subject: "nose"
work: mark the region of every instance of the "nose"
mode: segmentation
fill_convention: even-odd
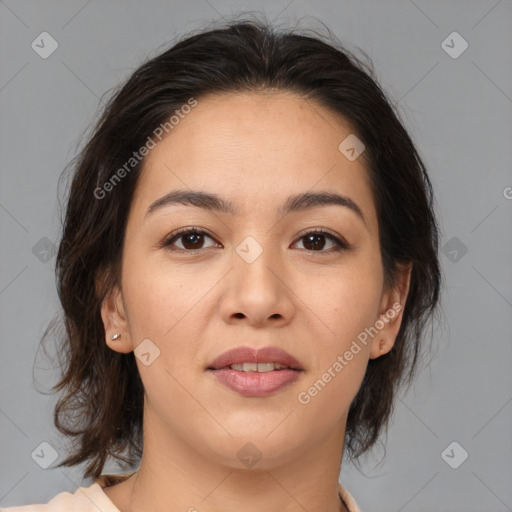
[[[254,261],[250,262],[235,252],[233,256],[233,269],[226,277],[220,310],[224,321],[231,324],[244,322],[253,327],[280,327],[289,323],[295,312],[294,295],[291,288],[290,278],[275,252],[264,250]]]

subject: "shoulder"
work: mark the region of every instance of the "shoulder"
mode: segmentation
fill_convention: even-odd
[[[102,488],[106,485],[112,485],[112,482],[121,478],[117,475],[103,475],[95,480],[91,486],[87,487],[79,487],[74,493],[68,492],[63,492],[58,494],[45,504],[35,504],[4,508],[0,508],[0,512],[98,512],[99,509],[103,512],[120,512],[118,510],[103,491]]]
[[[351,494],[338,482],[338,493],[341,498],[345,504],[349,512],[362,512],[358,506],[355,500]]]
[[[120,512],[114,505],[103,491],[102,487],[117,483],[129,477],[132,473],[121,475],[104,475],[96,479],[95,483],[88,487],[80,487],[73,493],[67,492],[63,492],[57,495],[45,504],[36,504],[4,508],[0,508],[0,512],[96,512],[100,510],[103,512]],[[341,498],[350,512],[361,512],[352,495],[339,483],[338,486],[338,491]]]

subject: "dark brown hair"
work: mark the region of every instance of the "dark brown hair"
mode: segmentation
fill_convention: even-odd
[[[372,68],[343,47],[335,37],[295,29],[277,30],[268,23],[248,19],[229,22],[224,26],[190,35],[138,68],[108,101],[86,145],[71,166],[73,171],[56,265],[59,297],[63,308],[65,331],[61,337],[62,379],[51,389],[63,392],[55,408],[54,419],[57,430],[75,440],[69,456],[57,466],[72,466],[87,461],[85,477],[100,475],[108,456],[133,465],[142,455],[143,388],[133,353],[120,354],[107,347],[100,310],[103,299],[119,278],[126,221],[143,159],[126,168],[126,162],[155,134],[155,129],[193,98],[197,100],[209,94],[275,89],[293,92],[315,101],[341,116],[366,147],[364,155],[377,208],[383,269],[387,285],[393,285],[399,264],[412,262],[412,275],[401,327],[392,350],[384,356],[370,360],[361,386],[349,410],[345,444],[346,452],[354,460],[373,446],[388,423],[397,391],[403,384],[409,384],[419,359],[426,324],[434,315],[439,298],[441,276],[438,258],[438,232],[432,188],[424,166],[396,111],[378,85]]]

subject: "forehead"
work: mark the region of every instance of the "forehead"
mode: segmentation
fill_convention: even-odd
[[[348,124],[339,116],[312,100],[307,100],[293,93],[267,92],[221,94],[198,98],[197,104],[188,114],[184,114],[164,139],[151,149],[146,157],[134,200],[140,207],[145,207],[174,189],[200,189],[227,197],[239,206],[238,211],[274,208],[290,195],[318,189],[331,190],[353,198],[359,205],[370,222],[376,222],[373,200],[368,174],[362,157],[350,162],[339,150],[340,143],[353,133]]]

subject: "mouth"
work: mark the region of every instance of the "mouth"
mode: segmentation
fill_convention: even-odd
[[[229,369],[238,371],[249,372],[256,372],[263,373],[271,371],[278,371],[288,369],[296,370],[301,371],[297,368],[292,368],[288,366],[273,362],[259,362],[255,363],[249,362],[245,362],[240,364],[233,364],[220,368],[207,368],[210,370],[224,370]]]
[[[258,350],[247,347],[241,347],[224,353],[214,360],[206,369],[209,373],[213,374],[217,381],[239,394],[248,397],[265,397],[278,391],[296,381],[304,371],[300,363],[292,356],[286,352],[276,347],[266,347]]]
[[[303,371],[303,368],[297,359],[287,352],[277,347],[266,347],[259,349],[254,349],[250,347],[240,347],[225,352],[219,356],[208,365],[207,370],[214,370],[229,369],[237,371],[250,372],[258,372],[263,373],[273,371],[292,370]]]

